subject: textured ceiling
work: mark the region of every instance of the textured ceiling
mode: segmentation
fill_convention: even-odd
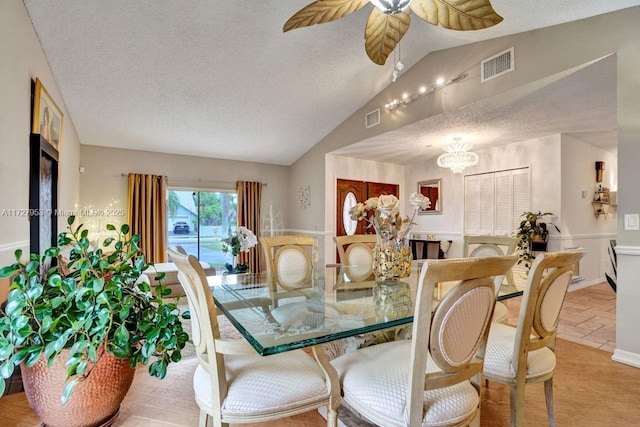
[[[23,0],[26,6],[82,144],[106,146],[289,165],[390,83],[393,61],[382,67],[372,63],[365,54],[363,35],[366,20],[372,5],[338,21],[284,33],[280,30],[287,19],[312,0],[241,0],[229,1],[207,0],[136,0]],[[570,21],[640,4],[640,0],[619,0],[612,2],[597,0],[492,0],[493,7],[506,19],[496,27],[474,32],[454,32],[435,27],[415,19],[402,43],[402,59],[408,69],[429,52],[463,44]]]
[[[453,142],[453,137],[461,137],[463,142],[471,144],[477,148],[507,144],[561,133],[571,135],[585,142],[612,152],[617,149],[616,57],[612,55],[584,67],[491,97],[457,110],[441,114],[401,128],[334,151],[334,154],[400,164],[423,160],[443,153],[442,147]],[[413,108],[411,103],[404,108]]]

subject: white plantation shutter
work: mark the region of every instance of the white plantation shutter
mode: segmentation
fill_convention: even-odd
[[[479,179],[477,175],[465,176],[465,208],[465,234],[479,234],[480,226],[480,215],[478,215],[479,209],[479,197],[480,192],[478,187]]]
[[[530,193],[530,173],[528,168],[513,170],[513,231],[518,227],[521,220],[521,214],[524,212],[531,211],[531,206],[530,202],[531,198]]]
[[[521,213],[530,210],[530,176],[528,167],[514,170],[500,171],[468,176],[465,177],[465,234],[482,235],[511,235],[519,224]]]
[[[494,172],[496,190],[495,207],[495,227],[493,235],[509,235],[513,229],[513,181],[511,171]]]
[[[493,176],[488,175],[479,175],[479,205],[480,223],[479,234],[492,234],[494,227],[494,208],[495,204],[494,193],[494,180]]]

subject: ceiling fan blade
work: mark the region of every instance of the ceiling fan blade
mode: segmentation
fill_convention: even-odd
[[[365,47],[367,54],[372,61],[379,65],[384,65],[388,56],[400,41],[408,29],[410,24],[410,13],[408,9],[398,14],[385,14],[376,7],[372,10],[367,23],[365,31]]]
[[[429,23],[436,25],[440,24],[445,28],[455,30],[477,30],[487,28],[497,24],[504,19],[495,12],[489,0],[413,0],[410,5],[410,9],[419,17]]]
[[[318,0],[306,6],[291,17],[283,26],[283,32],[298,28],[309,26],[316,24],[324,23],[339,19],[361,8],[365,5],[369,3],[369,0]]]

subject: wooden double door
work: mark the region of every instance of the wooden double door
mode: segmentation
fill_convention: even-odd
[[[338,179],[336,192],[337,196],[336,211],[336,236],[359,234],[376,234],[372,228],[366,228],[367,223],[364,221],[355,221],[350,220],[348,212],[352,206],[358,203],[366,201],[369,197],[377,197],[381,195],[392,195],[399,196],[399,185],[395,184],[350,180]]]

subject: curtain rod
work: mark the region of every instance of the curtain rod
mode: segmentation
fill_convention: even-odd
[[[236,186],[236,181],[209,180],[205,180],[198,178],[197,179],[191,178],[186,178],[166,176],[168,181],[177,182],[181,182],[185,184],[196,184],[221,185],[225,186],[232,185]],[[129,173],[121,173],[120,175],[123,177],[128,177]],[[262,182],[263,187],[269,184]]]

